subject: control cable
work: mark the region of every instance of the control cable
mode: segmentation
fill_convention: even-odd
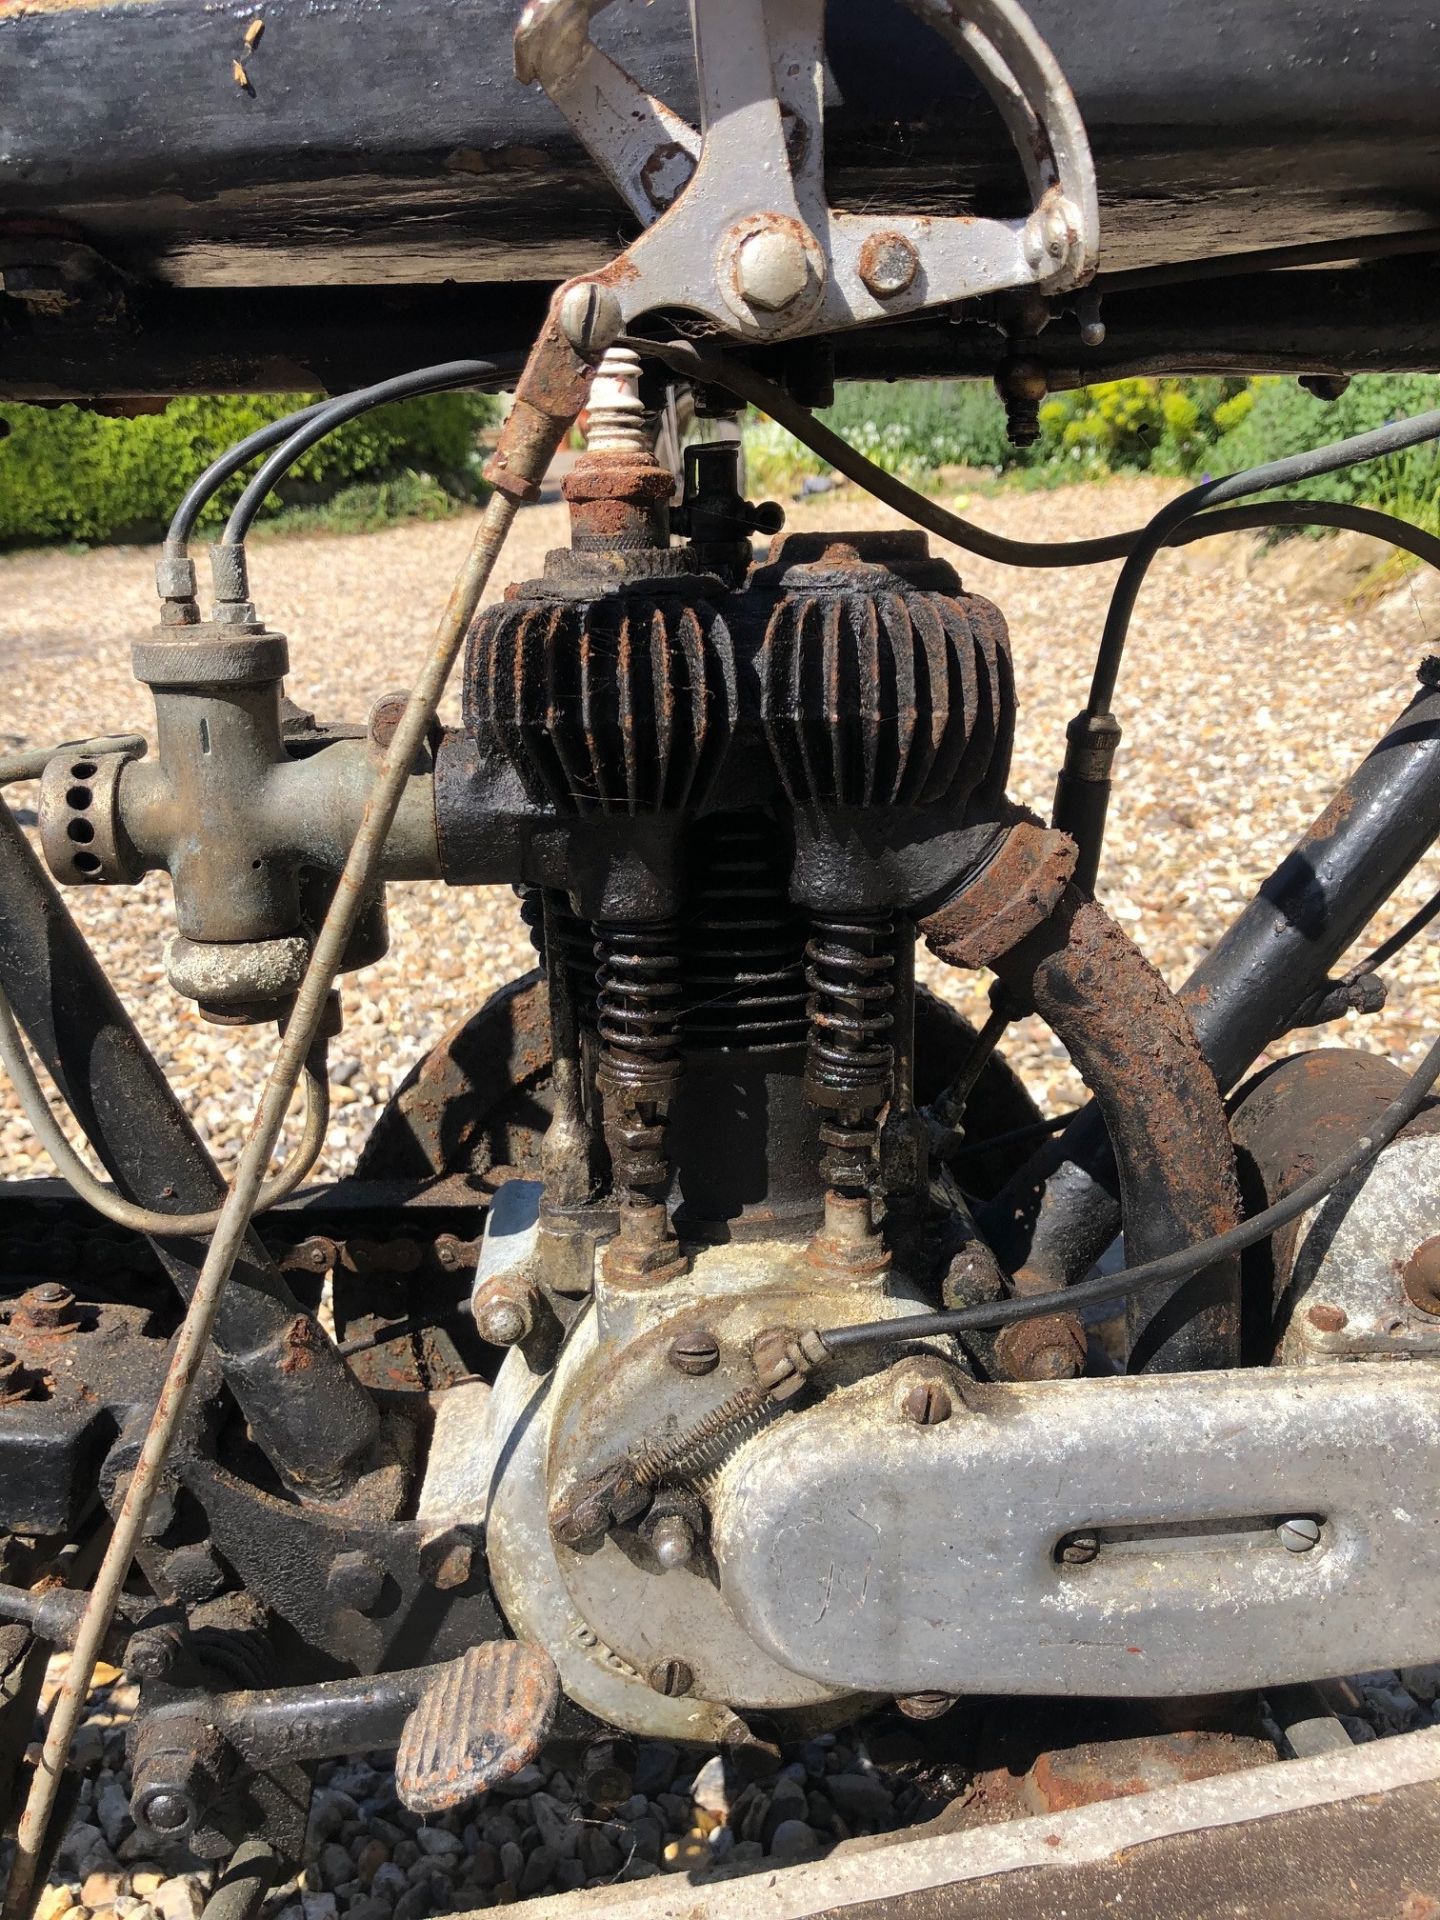
[[[987,560],[1016,567],[1060,567],[1093,565],[1123,560],[1142,544],[1155,524],[1093,539],[1063,542],[1032,542],[1012,539],[966,521],[869,460],[775,383],[733,357],[688,341],[626,338],[620,343],[658,359],[691,380],[724,388],[763,411],[838,471],[929,532]],[[1168,528],[1160,544],[1177,547],[1220,533],[1288,526],[1331,526],[1369,534],[1440,568],[1440,537],[1377,509],[1337,502],[1288,500],[1224,508],[1207,507],[1200,519]],[[1367,454],[1348,451],[1362,441],[1375,440],[1438,417],[1429,414],[1299,457],[1308,463],[1337,448],[1345,450],[1332,465],[1344,465],[1440,434],[1440,424]],[[1255,469],[1213,486],[1233,486],[1267,470]],[[1333,470],[1326,465],[1310,467],[1310,475]],[[1239,493],[1259,490],[1253,485],[1235,488]],[[1271,479],[1268,486],[1290,483]]]
[[[276,448],[316,423],[319,429],[282,462],[275,477],[332,428],[377,405],[459,386],[498,384],[505,376],[519,371],[524,356],[500,354],[484,360],[464,360],[433,365],[329,399],[320,400],[260,428],[225,451],[193,482],[173,514],[163,546],[168,555],[184,555],[204,508],[219,488],[253,459]],[[266,493],[275,482],[267,481]]]
[[[279,444],[249,482],[231,512],[220,543],[229,547],[243,544],[258,509],[283,474],[316,443],[338,427],[373,407],[461,386],[496,382],[519,373],[526,357],[519,352],[480,359],[451,361],[408,372],[325,402],[299,416],[292,417],[293,431]]]
[[[1156,1284],[1179,1282],[1221,1260],[1251,1248],[1309,1210],[1345,1179],[1372,1161],[1417,1114],[1440,1075],[1440,1042],[1438,1038],[1394,1100],[1386,1107],[1373,1126],[1347,1150],[1276,1203],[1226,1232],[1116,1273],[1096,1275],[1069,1288],[908,1317],[821,1330],[821,1339],[831,1352],[934,1336],[995,1329],[1020,1321],[1124,1298]]]
[[[199,1237],[213,1232],[220,1218],[220,1206],[196,1213],[165,1213],[133,1204],[96,1176],[75,1148],[50,1107],[20,1033],[7,997],[0,989],[0,1061],[13,1084],[26,1118],[60,1174],[80,1199],[115,1225],[153,1237]],[[301,1135],[279,1170],[261,1186],[254,1211],[261,1213],[289,1197],[303,1183],[323,1149],[331,1107],[326,1062],[329,1042],[323,1035],[316,1040],[304,1063],[304,1109]]]

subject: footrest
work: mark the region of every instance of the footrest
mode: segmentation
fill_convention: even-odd
[[[445,1666],[428,1685],[405,1723],[396,1759],[397,1792],[402,1803],[416,1814],[427,1815],[443,1812],[506,1779],[536,1758],[552,1726],[559,1698],[559,1678],[553,1661],[542,1649],[514,1640],[479,1644]]]

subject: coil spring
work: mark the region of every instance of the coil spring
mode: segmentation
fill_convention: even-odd
[[[594,953],[598,966],[597,1022],[602,1049],[596,1078],[605,1100],[605,1128],[617,1185],[632,1191],[664,1190],[670,1176],[664,1141],[666,1108],[677,1090],[682,1067],[679,1039],[679,1019],[683,990],[677,922],[667,920],[643,924],[596,923]]]
[[[555,889],[552,902],[553,923],[557,932],[561,958],[567,969],[576,1013],[582,1024],[593,1029],[596,1019],[595,933],[591,925],[573,912],[565,895]],[[544,927],[546,890],[532,886],[518,887],[521,917],[528,930],[531,943],[543,966],[549,968],[550,958],[546,951]]]
[[[806,951],[806,979],[810,989],[806,1092],[813,1104],[827,1112],[820,1138],[826,1153],[821,1175],[831,1187],[858,1187],[868,1184],[869,1161],[876,1141],[876,1119],[889,1094],[894,1062],[892,1041],[896,926],[890,915],[857,915],[817,918]]]
[[[738,1390],[692,1426],[673,1439],[648,1447],[632,1459],[631,1472],[638,1487],[652,1489],[667,1479],[703,1480],[733,1448],[768,1421],[775,1408],[767,1390],[755,1384]]]
[[[802,926],[788,899],[774,824],[761,813],[714,815],[698,824],[691,845],[694,896],[684,924],[684,1008],[682,1024],[685,1041],[702,1046],[736,1049],[775,1049],[803,1044],[807,1030]]]

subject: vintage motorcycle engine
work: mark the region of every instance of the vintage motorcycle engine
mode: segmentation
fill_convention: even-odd
[[[495,1592],[517,1633],[550,1649],[567,1694],[607,1721],[638,1731],[718,1740],[745,1710],[822,1721],[855,1713],[865,1697],[839,1679],[801,1670],[755,1635],[750,1574],[726,1550],[746,1507],[747,1443],[775,1420],[803,1437],[806,1413],[782,1412],[755,1387],[757,1346],[776,1330],[880,1319],[999,1295],[1004,1281],[955,1181],[932,1163],[916,1074],[932,1097],[948,1077],[917,1059],[916,926],[949,956],[976,965],[1014,947],[1063,902],[1074,849],[1012,808],[1004,795],[1016,712],[1005,622],[911,531],[778,537],[763,564],[745,567],[755,511],[739,498],[733,444],[693,449],[680,520],[690,539],[671,544],[665,502],[671,483],[641,434],[633,355],[608,355],[592,399],[590,446],[566,481],[574,540],[473,624],[466,648],[464,730],[441,745],[435,769],[442,858],[452,879],[518,879],[549,982],[554,1101],[540,1177],[504,1187],[490,1212],[472,1303],[483,1336],[512,1347],[489,1400],[486,1545]],[[1087,1351],[1078,1321],[1058,1315],[962,1352],[943,1341],[886,1369],[886,1396],[913,1431],[940,1424],[978,1380],[1077,1376]],[[1119,935],[1088,905],[1082,973],[1131,965]],[[1188,1179],[1213,1228],[1235,1204],[1225,1159]],[[607,1512],[595,1484],[614,1460],[638,1462],[641,1487]],[[1222,1351],[1234,1284],[1188,1316]],[[1024,966],[1001,992],[1011,1012],[1035,1001]],[[873,1371],[863,1356],[828,1375],[830,1390]],[[951,1021],[939,1049],[961,1073],[966,1053]],[[1060,990],[1082,1009],[1095,993],[1081,978]]]

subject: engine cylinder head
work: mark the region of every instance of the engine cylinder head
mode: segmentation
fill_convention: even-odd
[[[781,786],[794,806],[873,808],[963,804],[978,793],[1003,793],[1013,734],[1014,697],[1005,620],[989,602],[965,593],[949,565],[931,559],[923,533],[895,532],[846,536],[788,536],[756,581],[779,589],[759,657],[762,721]]]
[[[733,723],[737,699],[730,634],[696,582],[665,592],[666,583],[572,598],[541,581],[482,613],[472,627],[467,652],[464,701],[466,726],[514,766],[532,802],[564,814],[605,813],[635,815],[697,808],[706,797]]]

